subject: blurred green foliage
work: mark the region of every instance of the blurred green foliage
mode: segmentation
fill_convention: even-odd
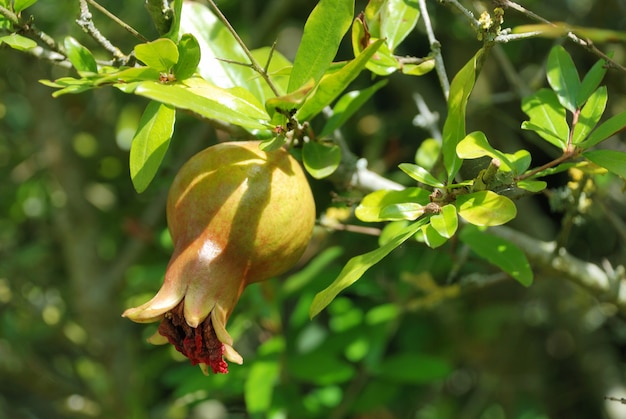
[[[554,274],[540,276],[526,289],[471,254],[461,262],[455,255],[456,241],[434,250],[412,240],[397,249],[311,321],[307,313],[316,293],[335,279],[349,258],[377,247],[377,237],[319,228],[307,263],[286,276],[247,288],[228,324],[245,364],[231,367],[228,375],[206,377],[168,346],[160,347],[143,343],[156,327],[132,324],[119,316],[124,309],[146,300],[159,288],[171,248],[164,217],[164,198],[175,171],[192,153],[221,139],[223,134],[185,114],[180,115],[169,151],[153,184],[139,196],[129,179],[128,148],[146,101],[108,89],[57,98],[37,80],[64,77],[72,72],[0,46],[0,390],[0,418],[216,418],[220,417],[369,418],[618,418],[626,415],[626,406],[604,400],[605,396],[625,397],[626,389],[623,364],[626,335],[625,315],[613,305]],[[598,177],[592,188],[584,177],[572,180],[560,175],[549,178],[549,194],[519,201],[515,227],[542,240],[558,239],[573,254],[587,261],[616,267],[626,259],[624,230],[626,201],[622,183],[612,176]],[[551,47],[562,39],[535,39],[503,45],[485,64],[467,110],[467,131],[483,130],[494,147],[508,153],[529,148],[538,164],[554,159],[554,151],[522,129],[521,94],[529,94],[546,84],[543,68]],[[410,181],[396,165],[413,160],[418,146],[429,134],[411,123],[417,111],[412,94],[418,92],[431,109],[445,115],[446,105],[434,73],[418,78],[395,74],[345,126],[344,135],[353,152],[368,159],[370,168],[407,185]],[[290,60],[295,56],[293,41],[316,2],[228,0],[219,5],[251,48],[268,45],[278,38],[278,49]],[[626,5],[619,1],[533,1],[523,6],[546,18],[579,26],[618,29],[626,28]],[[427,2],[449,74],[455,74],[481,46],[469,25],[457,12],[437,2]],[[34,16],[36,25],[59,41],[70,34],[93,51],[102,51],[73,23],[79,11],[76,3],[41,0],[23,12]],[[327,181],[311,181],[320,214],[342,219],[346,204],[361,198],[357,191],[338,191]],[[157,36],[141,1],[105,1],[100,3],[151,40]],[[609,116],[626,109],[624,73],[608,71]],[[93,10],[98,28],[126,54],[137,40]],[[430,51],[422,22],[395,53],[425,56]],[[598,58],[583,49],[565,43],[581,73],[588,71]],[[622,43],[600,45],[622,64],[626,53]],[[506,11],[506,27],[528,23],[521,15]],[[449,280],[451,270],[459,277],[482,285],[462,287]],[[363,74],[354,82],[360,89],[370,85],[369,75]],[[509,80],[502,69],[509,64],[520,79]],[[347,43],[340,48],[339,58],[352,56]],[[624,134],[610,146],[624,151]],[[580,191],[585,193],[586,207],[580,210]],[[367,2],[357,0],[355,10],[362,10]],[[479,164],[461,170],[479,172]]]

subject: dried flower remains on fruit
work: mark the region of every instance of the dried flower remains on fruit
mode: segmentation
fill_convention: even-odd
[[[284,149],[266,152],[260,150],[257,142],[230,142],[209,147],[192,157],[181,169],[172,183],[167,201],[167,222],[175,247],[166,270],[164,283],[156,295],[143,305],[126,310],[122,315],[136,322],[161,322],[156,335],[149,339],[153,343],[171,343],[195,365],[200,365],[203,372],[228,373],[227,361],[241,364],[244,360],[233,347],[233,340],[226,328],[226,324],[245,286],[274,277],[291,268],[298,261],[310,239],[315,219],[315,207],[311,191],[306,178],[297,161]]]

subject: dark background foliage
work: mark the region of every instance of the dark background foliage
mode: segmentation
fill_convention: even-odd
[[[605,396],[624,397],[625,318],[615,306],[556,275],[537,276],[534,286],[524,288],[471,257],[459,264],[448,247],[432,250],[416,242],[404,245],[370,271],[317,318],[309,321],[307,311],[314,294],[329,284],[349,258],[377,247],[377,238],[346,232],[317,231],[305,268],[247,290],[228,325],[246,364],[232,367],[229,375],[205,377],[169,348],[144,343],[155,327],[133,324],[119,315],[125,308],[146,300],[160,285],[171,247],[165,224],[164,201],[169,184],[178,167],[196,151],[225,137],[191,116],[179,116],[173,142],[155,182],[141,196],[134,192],[128,173],[128,145],[145,100],[106,89],[52,99],[51,90],[37,81],[65,76],[69,71],[1,46],[0,51],[0,359],[0,418],[181,418],[246,417],[255,395],[274,390],[264,417],[284,413],[287,417],[456,418],[617,418],[626,416],[626,406],[604,400]],[[536,165],[556,157],[528,132],[521,131],[520,97],[545,85],[544,64],[549,50],[558,40],[536,39],[506,44],[494,51],[480,77],[468,111],[468,131],[483,129],[494,146],[505,151],[528,148]],[[431,109],[445,116],[445,103],[435,73],[416,78],[393,74],[388,85],[350,121],[344,133],[353,152],[368,159],[370,168],[409,185],[396,164],[413,160],[416,148],[429,134],[411,123],[417,111],[412,94],[419,93]],[[617,266],[625,260],[624,231],[626,200],[618,182],[607,182],[590,196],[590,211],[575,215],[552,210],[545,195],[519,201],[519,214],[513,226],[538,239],[553,240],[569,229],[565,246],[580,259]],[[299,32],[315,1],[220,1],[219,5],[251,48],[268,45],[278,38],[278,50],[293,58]],[[626,30],[626,4],[622,0],[592,1],[526,1],[523,6],[550,20],[617,30]],[[454,10],[432,0],[428,4],[450,77],[481,47],[466,20]],[[32,14],[38,27],[60,40],[69,33],[96,52],[99,48],[75,25],[78,3],[41,0],[24,13]],[[158,36],[141,1],[104,1],[100,3],[150,39]],[[359,199],[359,192],[338,190],[327,181],[312,181],[320,216],[331,205],[342,211],[343,205],[331,202],[335,192],[344,198]],[[609,116],[626,108],[624,75],[616,71],[608,73]],[[96,24],[113,43],[128,53],[137,41],[94,10]],[[462,274],[497,275],[488,285],[456,289],[447,282],[451,265]],[[423,56],[430,50],[421,22],[399,53]],[[583,74],[598,58],[569,42],[563,42]],[[624,44],[599,45],[624,64]],[[528,23],[525,17],[508,10],[504,26]],[[514,87],[502,67],[506,62],[522,83],[521,91]],[[553,190],[567,187],[566,175],[548,179]],[[364,73],[354,87],[367,86],[372,80]],[[347,41],[338,58],[350,58],[351,49]],[[486,2],[466,3],[466,7],[492,7]],[[624,149],[623,134],[614,147]]]

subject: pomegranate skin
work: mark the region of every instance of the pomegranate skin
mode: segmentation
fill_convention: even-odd
[[[215,372],[227,372],[226,364],[214,360],[222,356],[231,362],[242,363],[244,359],[234,350],[232,338],[226,330],[226,323],[245,287],[249,284],[274,277],[291,268],[300,258],[310,239],[315,221],[315,205],[307,180],[299,164],[287,151],[282,149],[266,152],[259,149],[259,141],[222,143],[208,148],[195,155],[182,167],[171,185],[167,205],[167,221],[174,245],[174,250],[167,268],[163,285],[153,299],[138,307],[126,310],[122,315],[136,322],[162,321],[159,331],[161,335],[151,338],[152,343],[163,343],[163,336],[195,364],[199,364],[206,373],[208,364]],[[216,357],[215,342],[223,344]],[[174,318],[182,315],[184,320]]]

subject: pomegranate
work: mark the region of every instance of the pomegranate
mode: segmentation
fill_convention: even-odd
[[[310,239],[315,221],[315,205],[307,180],[297,161],[284,149],[266,152],[260,150],[258,141],[222,143],[208,148],[195,155],[180,169],[170,188],[167,204],[167,222],[175,247],[166,270],[164,283],[156,295],[143,305],[126,310],[122,315],[136,322],[161,321],[157,334],[149,340],[153,343],[171,343],[206,374],[210,365],[214,373],[228,373],[228,366],[225,360],[241,364],[244,359],[233,349],[233,340],[226,329],[226,323],[245,287],[251,283],[265,280],[285,272],[298,261]]]

